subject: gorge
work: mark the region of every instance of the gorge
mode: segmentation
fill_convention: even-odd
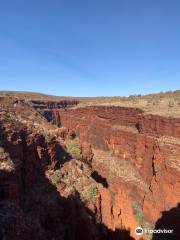
[[[179,239],[180,234],[178,228],[180,193],[180,117],[169,117],[146,113],[143,109],[135,107],[109,106],[86,106],[78,107],[78,101],[63,102],[63,104],[42,102],[34,102],[35,106],[24,101],[17,102],[17,106],[13,107],[15,98],[1,99],[2,104],[0,119],[1,123],[0,132],[1,136],[0,167],[0,202],[1,206],[0,215],[0,239],[63,239],[67,240],[72,239],[76,240],[87,239],[117,240],[136,239],[166,239],[157,234],[136,236],[135,228],[140,226],[144,229],[156,229],[161,228],[174,229],[174,234],[168,235],[168,239]],[[76,145],[71,146],[75,141]]]

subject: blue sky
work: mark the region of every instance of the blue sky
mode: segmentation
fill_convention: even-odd
[[[29,1],[21,0],[1,0],[0,5],[0,90],[21,90],[41,92],[66,96],[113,96],[155,92],[180,89],[180,0],[174,0],[86,0],[33,0]]]

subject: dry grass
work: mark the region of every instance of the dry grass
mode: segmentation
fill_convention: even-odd
[[[108,182],[113,182],[115,179],[120,178],[123,182],[132,183],[132,184],[137,186],[141,189],[145,191],[148,191],[148,186],[143,180],[136,168],[132,165],[130,161],[114,156],[110,151],[97,150],[93,149],[94,158],[93,163],[93,168],[98,170],[101,175],[107,177]]]
[[[169,117],[180,117],[180,91],[176,91],[174,92],[160,93],[141,96],[140,95],[136,96],[122,97],[111,97],[93,98],[81,101],[79,105],[75,107],[92,106],[115,106],[130,107],[139,108],[146,112],[144,113],[159,115]]]

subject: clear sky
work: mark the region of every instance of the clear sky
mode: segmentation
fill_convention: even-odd
[[[136,94],[180,89],[180,0],[174,0],[28,0],[0,0],[0,90],[26,90],[66,96],[108,96]]]

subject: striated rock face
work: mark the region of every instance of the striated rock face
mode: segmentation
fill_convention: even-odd
[[[156,135],[162,135],[176,137],[180,137],[180,118],[167,118],[160,116],[149,114],[151,115],[144,115],[142,110],[134,108],[118,107],[96,107],[92,107],[88,107],[73,109],[67,111],[59,110],[54,110],[51,112],[53,121],[60,116],[61,125],[64,126],[64,123],[71,126],[76,126],[79,119],[81,119],[81,125],[84,118],[84,125],[88,118],[89,122],[97,120],[97,123],[111,124],[110,125],[116,127],[122,126],[125,127],[131,127],[137,129],[141,133],[146,133]]]
[[[109,185],[108,190],[101,190],[102,204],[103,208],[102,215],[103,220],[109,228],[114,229],[118,226],[124,226],[132,229],[139,224],[147,226],[152,226],[161,216],[161,212],[172,208],[176,206],[180,199],[180,193],[176,190],[180,188],[180,119],[167,118],[153,115],[146,115],[139,109],[116,107],[86,107],[66,111],[60,110],[53,110],[51,113],[55,123],[57,117],[61,126],[74,130],[81,141],[87,142],[91,144],[94,150],[93,168],[103,177],[106,179]],[[114,194],[114,206],[110,200],[110,192]],[[128,213],[124,212],[127,205]],[[139,214],[135,214],[138,210]]]

